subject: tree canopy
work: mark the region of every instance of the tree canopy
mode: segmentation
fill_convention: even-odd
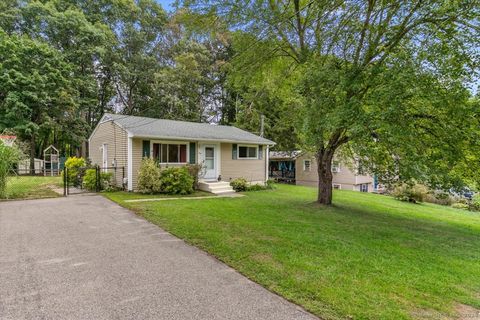
[[[0,129],[5,127],[16,128],[23,139],[29,139],[32,151],[31,158],[41,155],[42,147],[54,142],[67,154],[80,154],[85,151],[84,141],[105,111],[182,120],[207,121],[218,118],[215,107],[220,95],[223,91],[220,87],[220,69],[224,46],[217,41],[201,35],[186,26],[180,13],[169,16],[155,0],[116,0],[90,1],[53,0],[33,1],[0,2],[0,27],[2,38],[9,40],[2,44],[6,60],[0,75],[2,79],[11,78],[15,70],[24,77],[13,85],[0,87],[0,108],[7,111],[0,115]],[[15,113],[11,103],[12,96],[33,92],[41,96],[46,101],[41,108],[32,101],[22,101],[24,108],[31,111],[27,116],[31,121],[28,130],[23,120],[11,116]],[[22,45],[38,46],[38,60],[44,64],[28,66],[28,56],[22,55]],[[41,80],[30,68],[45,68]],[[50,91],[43,90],[41,86],[51,86]],[[67,99],[65,92],[68,92],[68,104],[59,98]],[[48,118],[37,114],[48,114]],[[66,83],[59,84],[60,79]]]
[[[285,126],[287,119],[294,119],[299,147],[314,153],[318,163],[319,188],[318,201],[324,204],[332,203],[332,160],[338,150],[347,149],[357,157],[365,159],[372,173],[380,174],[382,178],[408,179],[413,177],[432,186],[446,186],[450,184],[449,174],[456,163],[465,159],[465,152],[476,143],[477,110],[470,105],[471,93],[466,88],[478,75],[478,56],[479,5],[471,1],[319,1],[267,1],[259,0],[246,3],[242,1],[184,1],[184,5],[198,14],[217,15],[223,18],[238,36],[236,55],[230,60],[235,83],[248,83],[250,88],[244,92],[244,97],[252,96],[252,105],[259,104],[257,97],[267,94],[295,112],[287,112],[281,126]],[[272,82],[276,78],[281,81]]]

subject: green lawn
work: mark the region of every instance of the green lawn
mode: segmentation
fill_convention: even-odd
[[[56,188],[59,189],[63,188],[62,183],[61,177],[26,176],[17,176],[13,177],[9,177],[7,183],[7,199],[33,199],[38,198],[57,197],[62,195],[52,190]]]
[[[432,319],[449,318],[456,319],[456,308],[460,303],[480,308],[480,214],[429,204],[409,204],[385,196],[346,191],[334,191],[335,207],[327,208],[314,204],[316,190],[312,188],[283,185],[278,185],[276,190],[245,193],[246,197],[210,199],[198,201],[170,201],[135,203],[123,203],[120,196],[115,198],[120,204],[131,208],[165,229],[214,255],[258,283],[300,305],[319,316],[328,319],[342,319],[350,317],[357,319],[424,319],[433,314]]]

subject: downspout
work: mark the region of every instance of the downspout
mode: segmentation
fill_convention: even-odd
[[[133,191],[133,180],[132,182],[133,176],[133,138],[131,134],[129,132],[128,136],[127,149],[127,190],[129,191]]]
[[[265,184],[268,181],[269,177],[269,145],[266,146],[265,164]]]

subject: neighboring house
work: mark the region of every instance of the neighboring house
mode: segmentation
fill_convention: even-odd
[[[270,171],[270,177],[275,178],[272,174],[276,170],[272,170],[272,166],[283,163],[287,164],[293,162],[294,162],[294,180],[297,185],[316,186],[318,185],[317,163],[315,157],[307,153],[302,153],[298,152],[294,153],[288,158],[285,157],[286,153],[271,152]],[[373,176],[359,173],[358,166],[353,164],[353,161],[349,164],[334,160],[332,165],[333,181],[333,188],[337,189],[352,190],[366,192],[376,192],[378,185]]]
[[[300,153],[297,151],[288,152],[282,151],[271,151],[269,155],[269,177],[277,181],[286,183],[295,184],[296,158]]]
[[[241,177],[246,179],[253,184],[264,184],[268,177],[268,149],[274,142],[232,126],[215,125],[200,123],[159,119],[111,114],[105,114],[95,128],[89,139],[89,157],[92,163],[104,168],[109,167],[125,168],[126,187],[130,191],[136,190],[138,173],[143,157],[156,158],[162,167],[181,166],[188,164],[202,164],[204,168],[200,180],[206,184],[205,190],[210,191],[210,186],[219,180],[227,182],[233,179]],[[118,182],[122,183],[120,175],[116,175]]]

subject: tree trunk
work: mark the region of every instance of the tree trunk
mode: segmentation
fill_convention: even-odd
[[[35,137],[33,134],[30,139],[30,174],[35,174]]]
[[[330,150],[319,150],[316,156],[317,160],[318,184],[318,191],[317,202],[324,205],[332,205],[332,191],[333,187],[332,183],[333,179],[333,175],[331,170],[334,151]]]

